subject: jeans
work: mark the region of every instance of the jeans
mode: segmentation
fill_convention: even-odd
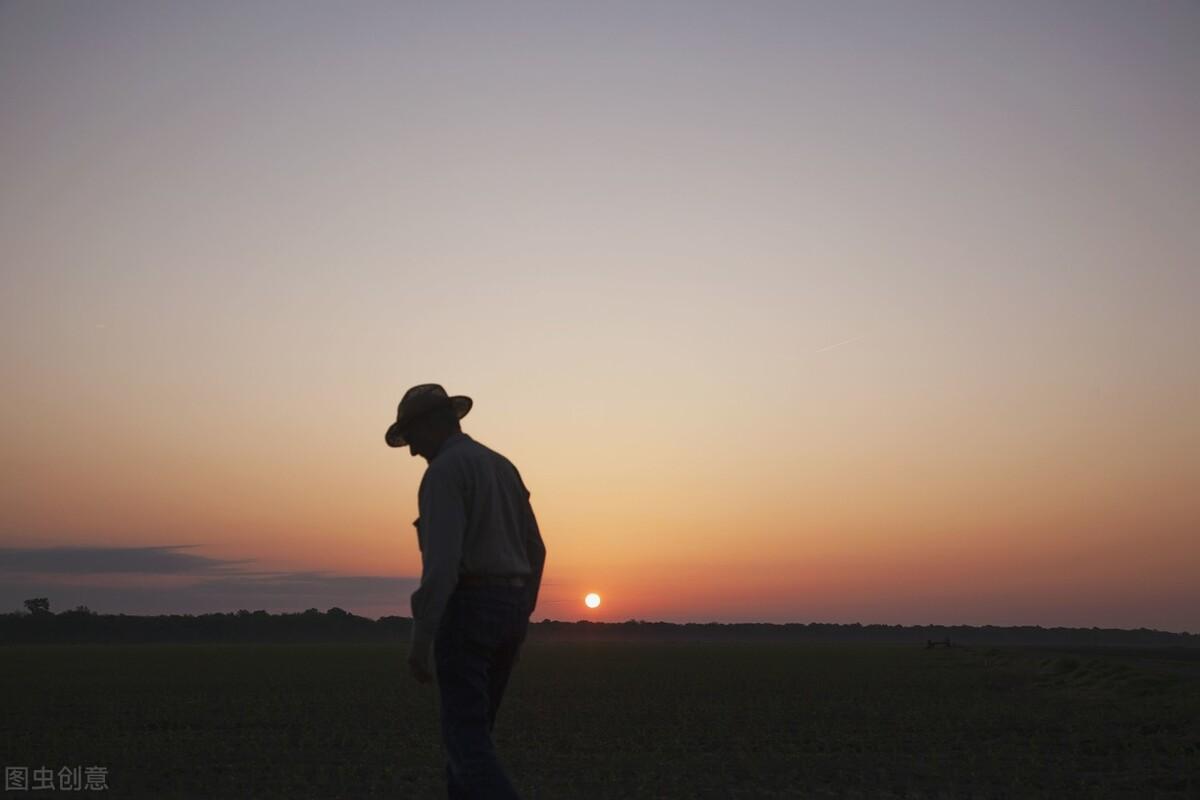
[[[519,798],[498,760],[491,736],[499,706],[528,627],[529,615],[523,587],[485,586],[457,587],[449,600],[435,638],[434,656],[440,700],[440,719],[446,754],[446,773],[449,798]]]

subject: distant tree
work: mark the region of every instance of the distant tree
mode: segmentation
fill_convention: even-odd
[[[316,608],[309,608],[302,613],[306,616],[320,616],[322,612],[321,612]]]
[[[50,614],[50,604],[47,598],[42,597],[40,598],[34,598],[26,599],[23,604],[30,614],[37,615]]]
[[[327,615],[337,617],[343,617],[348,616],[348,612],[347,612],[339,607],[333,607],[328,609],[326,613]]]
[[[87,605],[78,605],[76,608],[72,609],[71,613],[79,614],[84,615],[90,615],[94,614]]]

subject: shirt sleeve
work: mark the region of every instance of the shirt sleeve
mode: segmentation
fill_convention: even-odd
[[[450,472],[439,470],[425,472],[418,495],[422,556],[421,586],[412,594],[411,601],[413,617],[412,656],[427,664],[437,629],[449,598],[457,584],[465,529],[467,524],[466,501]]]
[[[529,499],[531,494],[522,481],[521,485],[525,496],[524,505],[525,537],[526,554],[531,567],[531,578],[526,588],[525,597],[527,609],[527,614],[532,614],[535,609],[544,570],[546,551],[535,514]]]

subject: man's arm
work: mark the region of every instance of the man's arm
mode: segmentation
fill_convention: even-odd
[[[529,500],[529,492],[526,488],[526,532],[525,536],[526,552],[532,571],[531,579],[526,588],[527,614],[532,614],[535,609],[545,564],[546,551],[536,518]]]
[[[434,639],[448,600],[458,581],[463,539],[467,521],[465,500],[454,481],[452,473],[439,470],[428,470],[423,478],[418,497],[423,542],[421,586],[412,594],[413,630],[410,659],[428,665]]]

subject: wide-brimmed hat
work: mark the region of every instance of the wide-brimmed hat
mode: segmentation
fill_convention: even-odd
[[[415,419],[431,411],[442,408],[451,408],[460,420],[472,409],[473,401],[469,396],[448,396],[444,388],[438,384],[421,384],[411,388],[405,393],[398,406],[396,420],[387,430],[385,437],[387,444],[392,447],[401,447],[407,443],[402,433]]]

